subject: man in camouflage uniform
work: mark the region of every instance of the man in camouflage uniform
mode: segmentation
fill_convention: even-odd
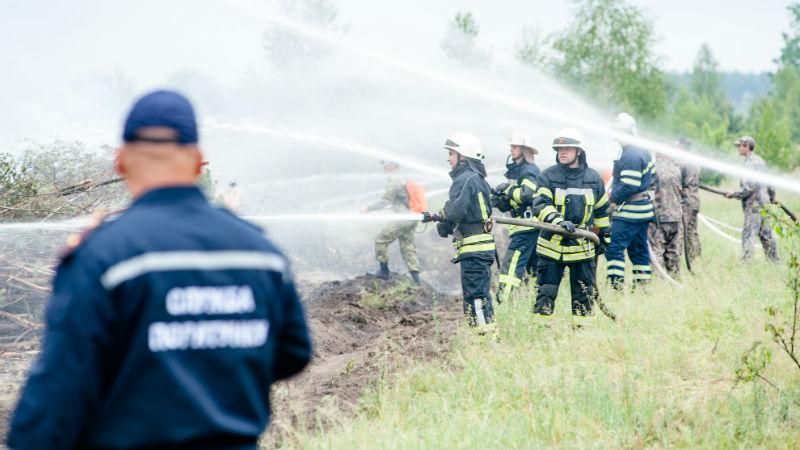
[[[656,158],[656,172],[658,176],[655,194],[655,222],[650,223],[648,231],[648,237],[651,249],[658,263],[662,265],[670,274],[677,275],[680,271],[680,261],[682,245],[682,208],[681,204],[682,190],[682,181],[681,170],[675,161],[659,153]]]
[[[698,217],[700,205],[699,195],[700,173],[700,167],[692,164],[684,163],[681,167],[682,184],[681,199],[683,214],[684,233],[686,233],[686,247],[684,250],[687,254],[689,260],[691,261],[697,258],[701,255],[701,247],[698,230]],[[691,142],[687,139],[681,138],[675,143],[681,148],[687,150],[691,150]]]
[[[741,179],[739,191],[727,193],[726,198],[736,198],[741,200],[744,214],[744,225],[742,235],[742,244],[743,250],[742,261],[747,263],[751,258],[757,235],[759,238],[768,260],[772,262],[778,262],[777,245],[768,220],[762,216],[761,212],[774,196],[774,190],[754,180],[748,179]],[[762,158],[754,154],[756,144],[754,139],[749,136],[745,136],[734,142],[741,156],[745,157],[744,166],[749,169],[756,171],[765,171],[766,165]]]
[[[375,250],[376,258],[379,263],[379,271],[369,274],[382,279],[388,279],[390,275],[388,263],[388,246],[398,239],[402,257],[406,264],[414,283],[420,284],[418,258],[415,243],[415,221],[398,221],[386,224],[380,231],[375,240]],[[397,163],[390,161],[383,161],[383,168],[388,177],[384,195],[380,201],[367,207],[365,212],[375,211],[389,207],[395,212],[408,214],[408,194],[405,180],[397,173],[399,168]]]

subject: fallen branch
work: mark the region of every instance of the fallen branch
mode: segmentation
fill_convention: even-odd
[[[0,310],[0,317],[4,318],[21,326],[27,329],[37,330],[43,328],[43,325],[38,323],[32,322],[26,319],[22,318],[17,315]]]

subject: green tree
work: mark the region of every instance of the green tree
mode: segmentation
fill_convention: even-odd
[[[655,41],[653,26],[642,10],[621,0],[577,0],[572,21],[565,27],[565,31],[556,37],[554,44],[555,57],[553,63],[557,75],[565,78],[586,93],[594,97],[606,106],[625,109],[644,119],[658,119],[665,111],[667,106],[668,86],[657,57],[653,53],[652,48]]]
[[[474,16],[471,12],[458,12],[449,23],[445,35],[440,43],[440,47],[446,57],[450,59],[455,60],[470,66],[487,67],[491,62],[491,53],[487,50],[479,47],[477,43],[477,38],[480,32],[480,28]]]
[[[752,123],[757,146],[757,152],[767,161],[773,165],[782,168],[790,168],[797,163],[792,151],[793,147],[789,122],[788,118],[779,111],[780,107],[770,98],[757,103],[753,111]]]
[[[796,2],[786,7],[790,14],[790,31],[782,33],[783,40],[784,44],[781,50],[780,57],[774,61],[781,66],[786,66],[790,65],[800,69],[800,2]]]

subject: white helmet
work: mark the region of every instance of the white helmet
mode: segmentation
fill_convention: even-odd
[[[634,118],[628,113],[623,112],[618,114],[614,122],[614,126],[618,131],[629,134],[634,136],[638,136],[637,126]]]
[[[459,132],[450,136],[444,144],[444,148],[446,149],[455,151],[465,157],[481,160],[485,158],[480,141],[476,136],[470,133],[463,132]]]
[[[510,137],[510,145],[519,146],[525,147],[533,151],[534,154],[538,154],[538,150],[533,147],[532,141],[530,137],[527,133],[520,131],[513,131]]]
[[[578,148],[585,151],[583,147],[583,136],[576,130],[572,128],[564,128],[559,131],[557,137],[553,141],[552,148],[555,150],[562,148],[571,147]]]

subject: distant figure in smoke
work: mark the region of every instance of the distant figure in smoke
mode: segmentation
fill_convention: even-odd
[[[230,449],[255,450],[270,417],[270,384],[300,372],[311,359],[311,345],[304,314],[289,271],[287,258],[253,225],[210,205],[197,185],[201,173],[202,159],[193,107],[185,97],[172,91],[156,91],[137,100],[125,121],[123,143],[116,155],[116,171],[123,177],[135,201],[120,217],[100,224],[60,261],[46,313],[46,330],[39,357],[32,368],[11,422],[8,446],[16,450],[101,449]]]
[[[537,181],[540,171],[533,159],[538,152],[533,146],[530,138],[526,133],[515,131],[510,138],[510,154],[506,165],[507,171],[505,176],[509,181],[496,187],[493,192],[492,204],[502,212],[510,212],[511,216],[517,218],[531,217],[530,208],[537,190]],[[501,272],[498,278],[499,284],[497,299],[499,303],[508,299],[513,289],[520,286],[527,271],[535,277],[537,261],[536,247],[539,231],[535,228],[517,225],[509,226],[510,242],[502,263]]]
[[[654,220],[653,196],[650,190],[655,180],[655,167],[649,152],[645,149],[634,146],[622,139],[620,142],[622,149],[619,159],[614,161],[612,173],[612,188],[609,194],[612,209],[611,242],[606,253],[608,280],[613,288],[620,289],[624,286],[625,268],[625,251],[633,265],[633,281],[634,287],[648,283],[651,278],[651,270],[648,246],[648,233],[649,223]],[[637,127],[634,118],[626,113],[619,113],[614,124],[617,130],[621,133],[637,137]]]
[[[744,216],[744,225],[742,235],[742,246],[743,250],[742,261],[747,263],[751,258],[757,235],[760,240],[765,253],[770,262],[779,262],[776,241],[768,220],[760,213],[766,205],[774,200],[775,192],[772,187],[768,187],[757,181],[748,179],[741,179],[739,191],[726,194],[726,198],[736,198],[741,200]],[[766,166],[764,160],[754,153],[756,146],[755,140],[749,136],[744,136],[734,142],[740,155],[744,157],[744,167],[756,171],[766,171]]]
[[[449,198],[439,213],[423,212],[423,222],[437,221],[437,230],[440,236],[445,238],[452,235],[456,252],[452,262],[460,264],[464,307],[464,312],[468,315],[470,324],[476,326],[480,334],[492,333],[494,329],[494,314],[490,291],[491,273],[490,269],[496,250],[493,237],[488,226],[491,214],[491,189],[485,179],[487,174],[483,162],[484,156],[479,139],[470,133],[454,133],[443,146],[448,152],[448,161],[452,169],[450,175],[453,180],[449,193]]]
[[[547,321],[552,315],[565,269],[569,268],[569,274],[573,316],[579,320],[593,314],[592,300],[596,283],[596,256],[610,240],[608,211],[609,201],[602,178],[598,172],[588,166],[583,138],[574,128],[561,129],[551,146],[556,153],[556,164],[545,169],[539,177],[539,186],[533,205],[533,212],[540,221],[559,226],[571,234],[578,228],[587,230],[597,226],[601,240],[601,248],[597,249],[593,243],[584,238],[573,238],[549,231],[541,231],[537,244],[538,261],[537,272],[538,290],[533,312],[538,319]]]
[[[650,223],[648,233],[649,242],[654,256],[658,259],[657,262],[674,277],[680,273],[681,255],[683,238],[682,231],[683,216],[682,203],[682,177],[681,170],[677,163],[671,158],[661,154],[657,154],[655,165],[658,175],[655,193],[655,221]]]
[[[700,207],[699,188],[701,171],[700,167],[689,163],[683,163],[681,166],[682,188],[682,205],[684,232],[686,235],[685,243],[687,248],[684,249],[690,261],[698,258],[701,254],[701,246],[698,229],[698,216]],[[686,150],[691,150],[691,142],[685,138],[679,138],[676,143],[677,146]]]
[[[375,240],[375,251],[376,259],[379,263],[379,271],[369,274],[382,279],[390,278],[388,246],[395,241],[399,241],[400,252],[414,282],[420,285],[419,265],[415,240],[415,228],[417,223],[413,221],[397,221],[386,224],[380,231]],[[388,177],[383,197],[380,201],[367,207],[364,212],[374,211],[390,207],[395,213],[409,214],[409,195],[406,181],[398,174],[399,166],[395,161],[382,161],[384,171]]]

